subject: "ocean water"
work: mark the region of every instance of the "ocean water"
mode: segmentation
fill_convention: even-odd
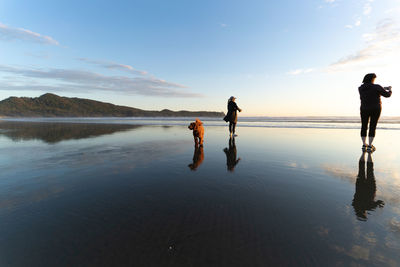
[[[277,128],[299,128],[344,129],[360,129],[360,117],[325,117],[327,116],[321,117],[315,116],[313,117],[240,117],[240,127],[254,127]],[[179,117],[142,117],[112,118],[32,118],[10,119],[13,121],[46,122],[58,122],[81,123],[93,123],[116,124],[151,125],[161,125],[170,126],[185,125],[195,118]],[[400,117],[381,117],[378,125],[378,129],[395,130],[400,130]],[[227,124],[220,118],[199,118],[204,122],[205,126],[224,126]],[[7,119],[2,120],[7,121]]]
[[[226,124],[218,120],[205,119],[205,141],[203,147],[195,147],[191,133],[187,128],[190,118],[99,119],[35,119],[0,122],[0,266],[289,266],[399,266],[400,259],[400,150],[399,120],[391,118],[380,122],[375,143],[377,150],[369,156],[362,154],[357,118],[247,118],[239,121],[236,138],[230,140]]]

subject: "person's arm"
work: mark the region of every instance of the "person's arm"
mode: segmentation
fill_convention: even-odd
[[[385,97],[390,97],[392,94],[391,87],[387,87],[383,88],[382,86],[378,85],[376,85],[376,87],[378,91],[379,94]],[[386,89],[387,88],[389,89]]]
[[[239,108],[236,103],[234,103],[235,105],[235,109],[239,111],[240,112],[243,110]]]

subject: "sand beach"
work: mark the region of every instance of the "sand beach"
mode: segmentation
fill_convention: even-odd
[[[191,133],[184,123],[131,125],[116,123],[89,125],[81,122],[71,125],[53,123],[1,122],[0,127],[0,266],[224,266],[333,266],[342,265],[395,266],[400,259],[400,154],[400,130],[378,130],[375,145],[377,149],[372,155],[373,166],[363,172],[365,180],[359,180],[361,164],[361,143],[358,129],[258,127],[238,127],[234,143],[230,142],[227,127],[207,124],[203,150],[196,150]]]

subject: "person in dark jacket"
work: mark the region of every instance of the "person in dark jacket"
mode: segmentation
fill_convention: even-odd
[[[229,122],[229,127],[230,137],[235,136],[236,136],[235,131],[237,120],[237,111],[241,112],[242,111],[237,105],[235,102],[235,99],[237,99],[233,96],[231,96],[228,100],[227,108],[228,110],[227,114],[224,119],[225,121]]]
[[[376,74],[370,73],[366,74],[363,80],[363,84],[358,88],[360,96],[361,102],[360,112],[361,118],[361,138],[363,143],[362,147],[363,151],[371,152],[375,151],[375,147],[372,144],[375,136],[376,126],[379,119],[381,113],[382,105],[380,96],[389,97],[392,95],[391,86],[387,87],[383,87],[377,84],[373,84],[376,78]],[[368,120],[369,122],[369,131],[368,135],[369,139],[369,144],[366,143],[367,130],[368,126]]]

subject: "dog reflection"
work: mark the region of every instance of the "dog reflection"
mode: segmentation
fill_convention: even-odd
[[[204,155],[203,146],[201,145],[195,144],[194,148],[193,163],[189,164],[188,166],[191,170],[195,171],[202,163],[204,159]]]
[[[363,152],[359,160],[359,169],[358,176],[356,181],[356,185],[354,197],[352,204],[353,207],[358,220],[365,221],[367,220],[368,211],[373,211],[378,207],[382,208],[384,205],[384,201],[380,200],[375,201],[376,187],[376,183],[374,173],[372,157],[371,153],[368,153],[367,164],[367,170],[365,173],[365,156],[366,152]]]
[[[224,148],[223,152],[224,151],[225,152],[227,160],[227,170],[231,172],[233,172],[235,167],[241,159],[242,158],[238,158],[237,160],[237,151],[235,143],[235,138],[233,137],[232,136],[229,140],[229,148]]]

